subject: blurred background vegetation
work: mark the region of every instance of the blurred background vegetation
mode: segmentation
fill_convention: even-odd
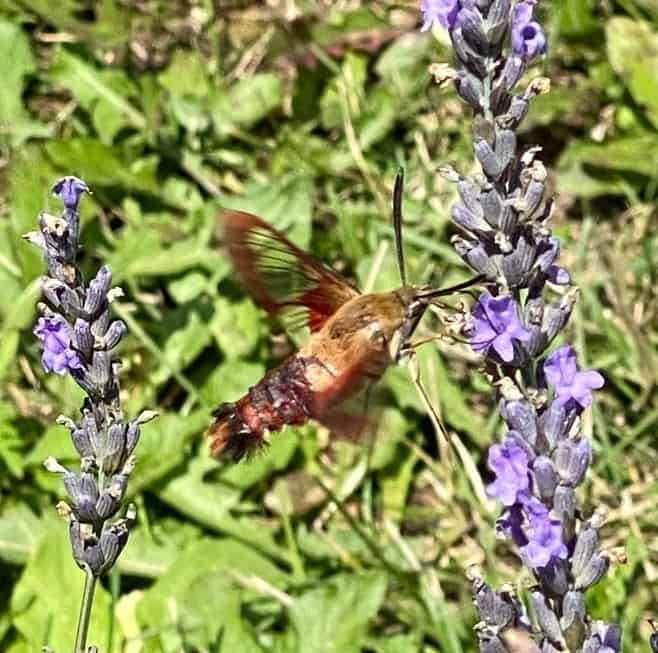
[[[47,644],[59,651],[71,650],[83,576],[71,560],[65,523],[55,517],[54,504],[64,496],[61,481],[41,468],[46,455],[76,464],[67,431],[53,423],[59,413],[76,415],[82,395],[70,379],[44,374],[32,330],[43,262],[20,235],[34,228],[40,208],[60,211],[48,188],[62,174],[75,174],[87,180],[95,194],[82,200],[86,274],[108,261],[125,294],[116,310],[131,330],[123,346],[123,391],[128,414],[156,406],[162,416],[145,428],[129,490],[140,520],[118,565],[97,595],[90,639],[103,651],[145,651],[455,653],[476,651],[467,567],[478,564],[489,581],[527,587],[513,553],[493,535],[497,508],[481,495],[487,447],[500,433],[491,394],[467,348],[457,345],[426,346],[421,358],[424,381],[464,448],[447,460],[438,459],[435,433],[405,368],[391,370],[384,382],[385,398],[377,438],[365,443],[335,442],[314,425],[276,434],[265,454],[239,466],[215,464],[202,435],[215,404],[236,398],[292,345],[245,296],[212,241],[215,215],[221,205],[259,213],[365,288],[392,288],[398,281],[391,244],[390,195],[396,168],[406,167],[405,233],[411,280],[456,282],[468,274],[449,246],[449,209],[456,191],[437,173],[441,165],[471,171],[470,117],[452,91],[434,87],[427,66],[451,57],[441,33],[420,35],[417,3],[387,0],[97,0],[0,0],[0,577],[0,650],[27,653]],[[595,466],[583,497],[588,510],[608,507],[607,547],[625,546],[629,558],[590,593],[592,614],[625,625],[625,650],[647,650],[648,618],[658,612],[658,493],[656,448],[658,355],[656,191],[658,179],[658,6],[654,0],[556,0],[541,5],[551,49],[531,74],[551,77],[553,92],[536,100],[523,131],[524,145],[541,144],[557,196],[554,226],[563,243],[563,260],[582,292],[568,335],[587,364],[602,370],[608,383],[583,427],[594,438]]]

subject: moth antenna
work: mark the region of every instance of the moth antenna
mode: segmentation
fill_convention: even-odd
[[[404,178],[404,169],[400,167],[396,175],[393,194],[393,222],[397,259],[402,286],[407,286],[407,280],[404,256],[402,236],[402,202]]]

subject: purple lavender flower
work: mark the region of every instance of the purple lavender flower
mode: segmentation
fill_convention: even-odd
[[[556,395],[555,401],[562,406],[574,402],[585,408],[593,402],[592,390],[601,388],[604,384],[604,380],[601,374],[594,370],[578,370],[575,350],[568,344],[554,351],[544,362],[543,369],[547,382],[554,386]]]
[[[507,438],[503,445],[495,444],[489,448],[488,459],[488,466],[496,475],[496,480],[487,487],[487,492],[490,496],[498,499],[504,506],[511,506],[520,501],[520,496],[527,493],[529,486],[528,453],[511,438]]]
[[[529,542],[523,530],[524,518],[524,513],[522,503],[515,503],[505,510],[501,516],[497,521],[497,527],[501,532],[505,534],[510,538],[519,546],[524,546]]]
[[[615,624],[608,624],[602,621],[593,621],[592,628],[592,638],[600,644],[600,648],[597,649],[598,653],[619,653],[621,650],[621,629],[619,625]]]
[[[436,20],[446,29],[451,29],[455,26],[458,14],[461,8],[461,4],[460,0],[423,0],[421,4],[421,9],[423,13],[423,24],[420,31],[428,31]]]
[[[524,530],[528,540],[527,544],[521,548],[521,555],[528,566],[534,569],[546,567],[554,557],[563,559],[568,556],[568,550],[563,540],[563,533],[560,521],[551,517],[548,508],[540,501],[534,497],[529,497],[524,506],[528,519],[527,525]]]
[[[63,375],[72,370],[82,368],[82,364],[77,354],[71,347],[73,331],[67,322],[60,315],[50,317],[43,317],[38,320],[33,332],[43,343],[42,363],[46,371],[52,371],[59,375]]]
[[[509,296],[494,297],[486,291],[480,297],[472,312],[475,322],[473,333],[471,337],[471,345],[475,351],[488,353],[490,348],[493,348],[503,361],[509,363],[514,359],[514,340],[521,342],[526,342],[531,338],[531,334],[527,331],[519,319],[516,302]]]
[[[76,211],[79,203],[80,197],[85,192],[90,194],[90,190],[87,184],[82,180],[74,176],[67,176],[58,180],[52,187],[51,192],[56,196],[61,198],[66,208],[72,211]]]
[[[528,61],[546,52],[547,42],[543,29],[539,23],[533,20],[534,0],[526,0],[517,4],[514,9],[512,23],[511,39],[513,52],[525,60]]]
[[[547,273],[548,280],[555,284],[560,285],[566,285],[570,283],[571,277],[569,273],[566,269],[556,265],[551,265],[548,270]]]

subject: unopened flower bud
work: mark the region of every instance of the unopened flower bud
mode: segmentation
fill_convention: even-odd
[[[64,476],[64,484],[73,504],[73,509],[76,516],[79,521],[85,523],[93,523],[97,521],[99,517],[95,507],[98,497],[98,487],[95,479],[92,474],[84,472],[78,476],[70,473]]]
[[[497,278],[499,273],[499,269],[497,265],[497,257],[489,255],[481,245],[456,236],[453,240],[453,245],[458,253],[474,270],[492,280]]]
[[[609,568],[610,560],[608,554],[604,552],[600,552],[591,558],[589,562],[578,576],[575,577],[574,588],[582,590],[586,590],[601,580]]]
[[[103,393],[111,377],[111,370],[112,356],[109,352],[101,351],[96,351],[93,356],[91,365],[89,369],[89,378],[98,392],[100,390],[101,394]]]
[[[550,594],[557,597],[562,596],[568,591],[570,580],[568,564],[567,560],[554,557],[549,565],[540,569],[536,570],[541,580],[542,586],[546,588]]]
[[[529,444],[534,447],[537,435],[536,412],[530,403],[524,399],[505,402],[503,409],[503,416],[509,428],[520,433]]]
[[[481,111],[481,98],[483,94],[483,89],[482,82],[473,74],[463,70],[455,77],[455,87],[459,95],[477,112]]]
[[[122,550],[127,542],[129,533],[128,528],[124,520],[121,520],[105,529],[101,535],[100,540],[100,549],[105,560],[98,574],[105,573],[113,566]]]
[[[479,579],[474,582],[474,600],[480,619],[489,626],[492,626],[499,630],[516,621],[517,617],[516,606],[513,600],[509,596],[502,593],[496,592],[483,581]]]
[[[568,543],[573,538],[575,525],[576,501],[575,490],[571,487],[560,485],[555,490],[553,506],[555,512],[562,525],[564,541]]]
[[[567,436],[567,415],[565,407],[557,402],[553,401],[539,417],[539,424],[541,433],[551,450],[559,440]]]
[[[486,235],[492,232],[492,230],[488,222],[482,217],[468,210],[464,205],[456,204],[452,210],[452,215],[453,221],[464,229],[472,233],[480,235]]]
[[[104,450],[102,454],[102,467],[105,472],[111,474],[117,471],[122,463],[125,455],[126,435],[126,426],[119,422],[109,426],[107,434],[107,439]]]
[[[466,40],[461,29],[457,29],[451,32],[451,37],[456,56],[461,63],[468,69],[482,78],[486,73],[484,64],[480,56],[474,52]]]
[[[564,642],[563,636],[560,627],[558,618],[555,613],[551,608],[545,596],[540,591],[533,591],[531,594],[531,600],[537,619],[539,626],[544,634],[557,648],[562,649]]]
[[[127,328],[125,324],[122,320],[113,320],[104,336],[98,342],[96,346],[97,349],[110,350],[115,348],[119,343],[122,338],[127,332]]]
[[[75,323],[73,328],[74,338],[74,344],[77,351],[83,356],[85,360],[90,360],[94,342],[94,338],[90,329],[89,323],[85,320],[78,318]]]
[[[557,471],[563,483],[572,487],[575,487],[581,483],[589,466],[591,458],[591,450],[589,442],[586,438],[582,438],[576,441],[572,440],[563,440],[558,446],[554,455],[554,459]]]
[[[532,468],[536,487],[539,494],[539,498],[548,506],[552,505],[553,498],[557,484],[557,476],[554,465],[549,458],[543,455],[536,458],[533,463]]]
[[[478,10],[465,8],[459,12],[459,19],[462,32],[467,43],[472,47],[475,52],[481,52],[487,49],[488,46],[482,23],[482,16]]]
[[[577,651],[581,649],[585,636],[585,626],[586,610],[585,599],[583,593],[579,591],[569,591],[564,597],[562,604],[562,616],[560,620],[561,629],[564,635],[565,640],[570,651]]]
[[[493,228],[500,227],[504,212],[508,210],[503,204],[499,192],[492,186],[490,186],[481,193],[481,205],[484,218]]]
[[[103,265],[98,271],[94,279],[89,284],[86,295],[86,299],[84,305],[84,309],[85,314],[93,318],[101,311],[106,304],[107,300],[107,294],[111,286],[112,280],[112,275],[109,266]]]

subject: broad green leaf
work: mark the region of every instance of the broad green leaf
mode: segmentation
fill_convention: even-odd
[[[158,228],[147,220],[145,216],[139,216],[134,222],[124,228],[114,244],[114,249],[106,258],[113,270],[116,281],[138,277],[155,277],[178,274],[194,268],[199,267],[219,275],[219,271],[229,269],[229,265],[225,258],[209,246],[210,233],[205,229],[200,229],[194,235],[169,244],[165,243],[165,228]],[[168,220],[174,217],[168,214]]]
[[[39,440],[26,457],[26,464],[34,466],[41,466],[48,456],[53,456],[65,466],[74,462],[79,457],[75,449],[71,440],[70,431],[66,428],[57,424],[53,424],[45,429],[43,434]]]
[[[261,322],[261,312],[250,299],[245,299],[239,302],[231,302],[220,296],[215,303],[214,316],[209,326],[211,332],[215,340],[227,359],[234,359],[243,358],[252,352],[260,341],[262,331]]]
[[[218,470],[219,463],[211,458],[206,442],[202,442],[202,454],[194,457],[187,463],[184,473],[173,478],[158,488],[158,494],[161,499],[173,505],[185,514],[193,515],[196,522],[206,525],[219,525],[224,517],[239,504],[241,490],[226,483],[219,483],[212,478],[205,479],[212,472]]]
[[[418,33],[408,33],[394,40],[378,59],[375,68],[378,75],[385,81],[387,86],[400,97],[404,97],[408,99],[421,79],[426,81],[427,69],[427,63],[430,52],[430,40]]]
[[[207,70],[208,63],[202,58],[200,52],[196,50],[176,50],[167,68],[158,75],[158,83],[172,95],[202,98],[206,97],[210,91],[210,83]]]
[[[167,287],[169,292],[177,303],[182,304],[189,302],[195,299],[207,289],[208,283],[208,278],[200,272],[192,271],[170,282]]]
[[[238,580],[261,579],[280,589],[285,589],[289,582],[288,576],[280,570],[267,559],[236,539],[220,538],[211,539],[206,537],[187,546],[174,561],[168,570],[144,595],[138,606],[138,612],[140,623],[147,627],[160,626],[171,622],[172,617],[171,606],[173,602],[178,605],[180,618],[193,617],[203,603],[209,601],[222,601],[227,596],[240,595]],[[209,595],[198,596],[205,582],[223,584],[223,590]],[[217,610],[215,617],[218,621],[222,622],[222,610]],[[192,599],[191,603],[186,604],[188,599]],[[188,610],[191,614],[185,615]]]
[[[273,153],[272,164],[272,174],[281,175],[292,173],[305,175],[312,179],[327,174],[331,176],[340,175],[348,168],[353,165],[353,159],[347,146],[344,142],[333,143],[312,134],[303,133],[299,130],[287,130],[280,135],[278,149]]]
[[[296,599],[289,612],[291,621],[297,635],[297,650],[306,653],[360,653],[366,637],[370,621],[374,618],[382,603],[387,585],[387,579],[384,574],[372,572],[364,574],[345,574],[324,580],[321,586],[306,592]]]
[[[20,146],[24,141],[33,136],[47,136],[51,131],[49,127],[32,120],[24,107],[22,97],[26,77],[35,71],[36,67],[29,40],[27,36],[18,24],[0,20],[0,76],[3,81],[3,88],[0,94],[0,143],[7,137],[9,142],[16,146]]]
[[[422,635],[419,631],[406,634],[400,634],[368,639],[368,648],[371,649],[376,653],[418,653],[421,649]]]
[[[382,492],[382,508],[387,518],[399,523],[403,516],[408,497],[409,488],[413,479],[413,471],[417,461],[417,457],[409,447],[399,444],[397,450],[398,455],[395,462],[379,472],[378,476]]]
[[[209,421],[209,416],[204,408],[187,415],[179,415],[172,413],[166,413],[161,415],[156,419],[143,426],[140,440],[135,451],[138,461],[136,469],[131,476],[128,491],[131,495],[148,488],[167,475],[184,461],[191,442],[196,437],[200,438]]]
[[[217,532],[236,537],[243,541],[251,544],[259,550],[278,558],[282,555],[274,541],[272,529],[254,519],[233,517],[231,510],[238,507],[242,491],[240,487],[222,481],[220,464],[209,456],[208,444],[205,440],[202,444],[202,454],[192,459],[189,463],[184,473],[161,485],[157,490],[159,498],[180,513],[197,523]]]
[[[25,564],[34,553],[43,536],[54,524],[54,509],[52,517],[38,518],[27,505],[20,503],[4,509],[0,518],[0,558],[13,564]],[[65,527],[62,521],[57,520],[57,525],[60,529]]]
[[[160,533],[159,522],[156,526],[157,533],[153,535],[142,526],[131,529],[129,540],[117,563],[120,572],[128,575],[147,578],[157,578],[166,572],[179,554],[181,542],[173,538],[170,533]],[[192,531],[193,537],[198,538],[198,532],[187,525],[178,524],[176,528],[179,534],[183,530]]]
[[[5,321],[3,325],[3,331],[9,332],[13,329],[24,329],[32,326],[36,321],[36,305],[41,296],[41,290],[39,280],[34,280],[21,290],[23,291],[9,303],[6,307]],[[20,246],[27,243],[19,243]]]
[[[45,644],[58,651],[71,650],[73,646],[84,581],[84,572],[78,568],[72,558],[67,526],[61,521],[52,526],[44,535],[23,571],[20,579],[14,589],[11,600],[14,627],[30,642],[33,650],[38,650]],[[99,583],[96,588],[88,641],[107,653],[120,652],[117,644],[110,649],[107,639],[110,616],[110,599],[105,589]]]
[[[658,161],[658,133],[648,132],[642,135],[619,138],[600,144],[581,141],[576,141],[567,146],[558,160],[559,188],[561,192],[567,192],[586,197],[608,194],[623,194],[628,192],[630,180],[625,179],[625,174],[640,175],[647,177],[654,177]]]
[[[133,82],[120,70],[99,68],[62,48],[58,52],[50,73],[55,81],[69,89],[85,109],[93,115],[94,126],[105,144],[110,144],[118,131],[126,125],[140,130],[146,128],[146,120],[137,107],[131,102],[131,98],[136,96],[137,90]]]
[[[390,23],[382,16],[375,13],[366,5],[359,6],[355,9],[349,10],[339,4],[329,6],[329,10],[325,20],[312,22],[311,29],[312,40],[316,43],[326,46],[336,43],[340,44],[349,41],[349,36],[358,36],[364,33],[371,33],[378,34],[390,29]]]
[[[356,130],[361,148],[364,152],[369,150],[372,146],[385,138],[393,128],[400,115],[401,108],[393,94],[385,87],[380,87],[375,89],[367,96],[367,100],[363,114],[359,118],[356,125]]]
[[[8,648],[6,649],[6,653],[33,653],[33,648],[29,642],[22,638],[20,639],[16,639],[10,643]]]
[[[649,119],[658,129],[658,77],[656,73],[658,66],[658,30],[648,22],[619,16],[609,19],[606,24],[607,52],[610,63],[617,74],[621,76],[637,103],[645,108]]]
[[[231,134],[235,128],[248,129],[260,121],[276,108],[282,102],[282,89],[281,80],[275,75],[271,73],[257,73],[251,77],[241,80],[229,89],[221,88],[217,89],[211,99],[211,111],[215,129],[220,136],[225,136]]]
[[[66,140],[53,140],[48,142],[46,146],[47,153],[59,168],[70,172],[74,171],[92,186],[122,186],[138,191],[150,192],[157,195],[159,188],[155,175],[158,162],[157,157],[144,158],[131,163],[120,158],[116,149],[108,146],[93,138],[80,137]]]
[[[199,650],[238,651],[248,653],[257,653],[261,651],[248,624],[241,616],[241,601],[243,593],[235,585],[223,570],[209,569],[202,575],[183,578],[178,573],[175,586],[163,582],[149,590],[137,604],[137,620],[142,627],[145,653],[177,652],[183,650]],[[162,596],[167,592],[166,614],[162,610],[158,591]],[[216,647],[221,641],[221,649]]]
[[[346,56],[339,72],[327,87],[320,101],[321,113],[321,124],[326,129],[331,129],[343,126],[344,121],[348,119],[357,120],[363,109],[364,91],[367,72],[367,58],[350,52]]]
[[[201,396],[205,404],[212,406],[227,401],[235,401],[245,394],[248,388],[262,378],[265,372],[265,366],[261,363],[238,360],[229,360],[218,365],[206,380],[200,391]]]
[[[381,470],[394,463],[400,458],[401,439],[407,430],[408,424],[400,410],[386,405],[382,411],[378,412],[379,406],[372,405],[370,411],[376,421],[377,429],[369,466],[373,470]]]
[[[212,337],[205,322],[196,311],[192,311],[188,314],[186,324],[172,333],[163,346],[164,359],[161,366],[151,377],[154,384],[159,385],[168,380],[173,373],[185,369],[200,353],[210,342]]]
[[[5,469],[8,478],[22,479],[24,471],[25,463],[22,438],[17,428],[6,423],[0,423],[0,459]]]
[[[308,178],[290,175],[265,184],[255,183],[248,185],[244,195],[231,198],[230,208],[255,213],[282,232],[297,245],[306,249],[310,241],[311,231],[311,188]]]
[[[3,328],[0,332],[0,381],[4,379],[7,374],[12,368],[12,364],[17,353],[20,339],[20,334],[17,329]]]
[[[271,433],[268,439],[268,444],[265,450],[259,455],[253,457],[241,465],[226,465],[222,471],[220,477],[222,481],[232,487],[246,489],[275,473],[284,470],[290,462],[297,448],[300,435],[300,429],[293,427],[286,427],[281,432]]]
[[[597,6],[595,0],[559,0],[556,5],[559,28],[558,37],[563,35],[567,38],[577,38],[590,37],[594,34],[601,31],[602,27],[602,22],[598,16],[595,16]]]
[[[50,190],[58,176],[41,149],[28,145],[13,157],[10,173],[9,216],[11,227],[8,244],[14,254],[13,259],[18,264],[24,285],[44,272],[43,256],[39,249],[21,238],[23,234],[37,229],[39,211],[50,208],[53,213],[61,209],[59,203],[49,199]],[[3,305],[0,311],[4,316],[8,308]]]

